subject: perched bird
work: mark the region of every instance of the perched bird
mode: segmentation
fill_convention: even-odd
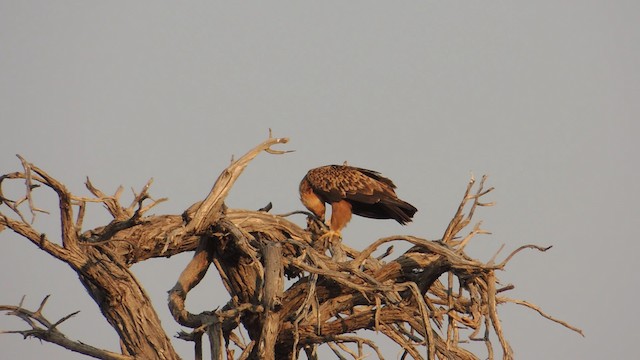
[[[396,187],[392,181],[375,171],[344,165],[328,165],[309,170],[301,182],[299,187],[301,202],[323,222],[325,218],[325,203],[329,203],[331,207],[330,233],[340,236],[340,232],[350,220],[353,214],[376,219],[394,219],[399,223],[403,225],[410,221],[417,210],[414,206],[398,198],[394,191]]]

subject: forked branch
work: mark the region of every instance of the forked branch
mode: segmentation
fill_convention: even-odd
[[[31,329],[23,330],[0,331],[0,333],[11,334],[19,334],[26,338],[31,337],[35,338],[56,344],[69,350],[99,359],[108,360],[133,360],[135,357],[120,354],[91,346],[79,341],[75,341],[70,339],[57,329],[58,325],[79,313],[75,312],[63,317],[55,322],[49,321],[43,314],[44,307],[49,299],[49,294],[42,301],[39,307],[36,311],[29,311],[23,307],[24,297],[21,301],[19,306],[0,305],[0,310],[21,319],[29,325]]]

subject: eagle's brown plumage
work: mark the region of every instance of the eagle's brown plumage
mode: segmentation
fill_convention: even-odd
[[[330,230],[337,233],[347,224],[353,214],[376,219],[394,219],[401,224],[405,224],[410,221],[417,210],[414,206],[398,198],[394,191],[395,187],[394,182],[375,171],[343,165],[329,165],[310,170],[302,180],[300,184],[300,195],[302,203],[323,221],[325,217],[325,203],[331,204],[332,210]]]

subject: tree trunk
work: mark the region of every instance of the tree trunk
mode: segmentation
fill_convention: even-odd
[[[179,358],[161,325],[160,320],[145,290],[129,270],[118,262],[108,258],[108,256],[90,247],[86,252],[87,258],[85,265],[75,269],[79,274],[80,280],[96,303],[107,320],[112,326],[119,336],[123,354],[133,355],[137,358],[167,360]]]

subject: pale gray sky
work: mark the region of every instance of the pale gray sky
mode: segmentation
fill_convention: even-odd
[[[157,208],[155,213],[178,213],[205,196],[233,153],[238,156],[266,138],[270,126],[276,135],[292,138],[286,148],[297,152],[283,156],[260,155],[248,168],[226,202],[231,207],[257,209],[272,200],[276,214],[301,208],[296,186],[308,168],[348,160],[350,164],[379,170],[397,182],[399,195],[419,208],[415,221],[405,228],[395,223],[356,218],[343,233],[346,242],[357,248],[384,235],[408,233],[427,238],[439,238],[454,211],[471,174],[489,174],[496,207],[480,209],[477,216],[494,235],[476,238],[469,255],[487,261],[504,242],[507,252],[527,243],[555,246],[548,253],[523,252],[498,277],[517,286],[509,296],[527,300],[586,331],[585,339],[516,305],[501,306],[503,326],[518,359],[579,359],[630,358],[635,351],[640,313],[637,303],[637,226],[640,93],[640,51],[639,2],[629,1],[335,2],[159,2],[1,1],[0,10],[0,173],[19,171],[18,153],[58,178],[74,192],[87,195],[82,184],[86,176],[107,193],[121,186],[139,188],[152,176],[155,180],[151,194],[171,199]],[[70,338],[117,351],[117,338],[69,268],[45,255],[28,242],[5,230],[0,235],[0,304],[15,304],[26,294],[26,305],[34,309],[46,294],[53,294],[44,313],[53,320],[80,309],[81,313],[60,327]],[[170,336],[179,330],[166,309],[166,296],[191,254],[147,262],[133,268],[147,287]],[[84,359],[54,345],[0,334],[0,359]],[[194,312],[227,303],[213,270],[188,301]],[[85,226],[99,226],[108,219],[103,208],[91,208]],[[35,225],[54,236],[56,220],[40,216]],[[25,328],[21,322],[2,316],[0,329]],[[191,345],[174,340],[184,359],[192,358]],[[54,211],[52,196],[42,194],[40,204]]]

